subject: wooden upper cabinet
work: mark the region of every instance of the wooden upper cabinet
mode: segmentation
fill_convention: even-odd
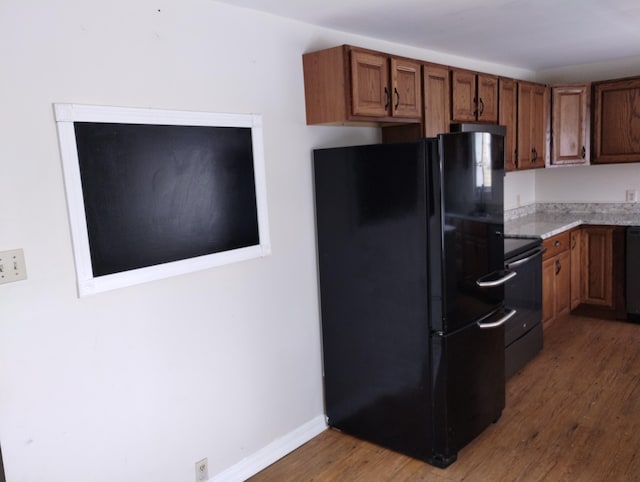
[[[516,169],[517,123],[517,85],[514,79],[500,78],[498,83],[499,89],[498,99],[499,103],[498,124],[506,126],[505,149],[505,170],[512,171]]]
[[[449,71],[449,67],[431,64],[427,64],[423,66],[424,130],[425,137],[434,137],[441,133],[445,133],[450,131],[450,102]]]
[[[593,83],[593,130],[594,149],[592,163],[611,163],[634,162],[640,161],[640,77],[629,78]]]
[[[351,62],[351,98],[352,102],[351,111],[354,116],[364,116],[383,117],[387,115],[390,103],[389,60],[386,56],[374,53],[353,50],[350,57]]]
[[[421,65],[419,61],[392,56],[380,52],[344,45],[303,55],[303,63],[307,124],[330,124],[364,123],[421,122],[422,109]]]
[[[422,106],[421,81],[421,63],[407,59],[391,57],[391,88],[390,92],[391,98],[390,113],[393,117],[412,118],[420,118]]]
[[[590,157],[589,137],[590,115],[590,84],[581,84],[554,85],[551,90],[552,104],[551,120],[552,124],[551,137],[551,152],[550,165],[587,164]]]
[[[516,161],[518,169],[525,169],[545,167],[545,163],[547,151],[548,101],[548,89],[546,85],[522,81],[518,81],[517,157]]]
[[[498,76],[478,73],[461,69],[451,69],[451,117],[453,122],[473,122],[478,121],[492,123],[497,123],[498,119]]]

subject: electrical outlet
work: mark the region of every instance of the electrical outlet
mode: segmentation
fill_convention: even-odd
[[[209,480],[208,469],[208,460],[209,459],[205,458],[195,463],[196,478],[196,482],[204,482]]]
[[[16,250],[2,251],[0,253],[0,284],[23,280],[27,279],[26,267],[23,250],[21,249],[14,249]]]
[[[638,194],[637,190],[633,189],[630,189],[626,190],[626,201],[629,202],[634,202],[634,203],[638,201]]]

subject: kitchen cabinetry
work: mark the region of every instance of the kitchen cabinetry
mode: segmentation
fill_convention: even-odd
[[[625,319],[626,315],[624,287],[624,228],[619,226],[600,226],[588,225],[581,228],[580,260],[581,258],[580,305],[573,311],[579,314],[609,318]]]
[[[550,165],[587,164],[590,157],[589,147],[590,105],[590,84],[579,84],[556,85],[551,88],[552,96],[551,120],[552,124],[551,137],[551,148]]]
[[[422,70],[423,84],[423,107],[422,124],[387,125],[382,128],[382,139],[384,143],[412,141],[425,137],[434,137],[441,133],[450,132],[450,96],[449,69],[446,65],[430,64],[423,64]]]
[[[303,63],[307,124],[334,124],[359,123],[420,122],[422,113],[421,79],[420,72],[421,63],[415,60],[392,56],[379,52],[344,45],[303,55]]]
[[[516,164],[518,169],[525,169],[545,167],[545,162],[547,151],[548,97],[548,89],[546,85],[522,81],[518,81],[517,142],[517,156]]]
[[[451,69],[451,114],[453,122],[472,122],[476,121],[492,123],[497,123],[498,119],[498,77],[493,75],[477,73],[460,69]]]
[[[581,248],[582,244],[581,237],[582,232],[581,227],[570,231],[570,249],[571,253],[570,257],[571,267],[571,283],[570,290],[571,296],[570,307],[573,312],[582,302],[581,293],[581,280],[582,252]]]
[[[629,78],[593,83],[594,108],[593,127],[594,152],[592,163],[611,163],[634,162],[640,161],[640,77]]]
[[[546,250],[543,256],[542,277],[543,291],[542,314],[543,329],[547,327],[558,318],[570,312],[571,284],[571,269],[570,236],[569,231],[546,239],[542,243]]]
[[[515,80],[500,77],[498,83],[499,92],[498,97],[499,110],[498,115],[498,124],[506,126],[505,147],[505,170],[512,171],[516,169],[517,141],[517,84]]]

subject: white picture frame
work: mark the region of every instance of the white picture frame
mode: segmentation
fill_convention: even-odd
[[[262,117],[257,114],[232,114],[89,105],[55,103],[54,110],[60,147],[75,263],[78,293],[80,297],[129,286],[268,255],[271,251],[268,218],[264,154],[262,130]],[[118,272],[110,274],[95,276],[93,270],[84,198],[74,123],[76,122],[181,126],[238,127],[251,129],[251,136],[259,242],[254,245]]]

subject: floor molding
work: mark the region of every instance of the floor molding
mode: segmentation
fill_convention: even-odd
[[[274,441],[241,461],[209,479],[209,482],[241,482],[254,475],[310,440],[322,432],[327,428],[324,415],[319,415],[313,419]]]

